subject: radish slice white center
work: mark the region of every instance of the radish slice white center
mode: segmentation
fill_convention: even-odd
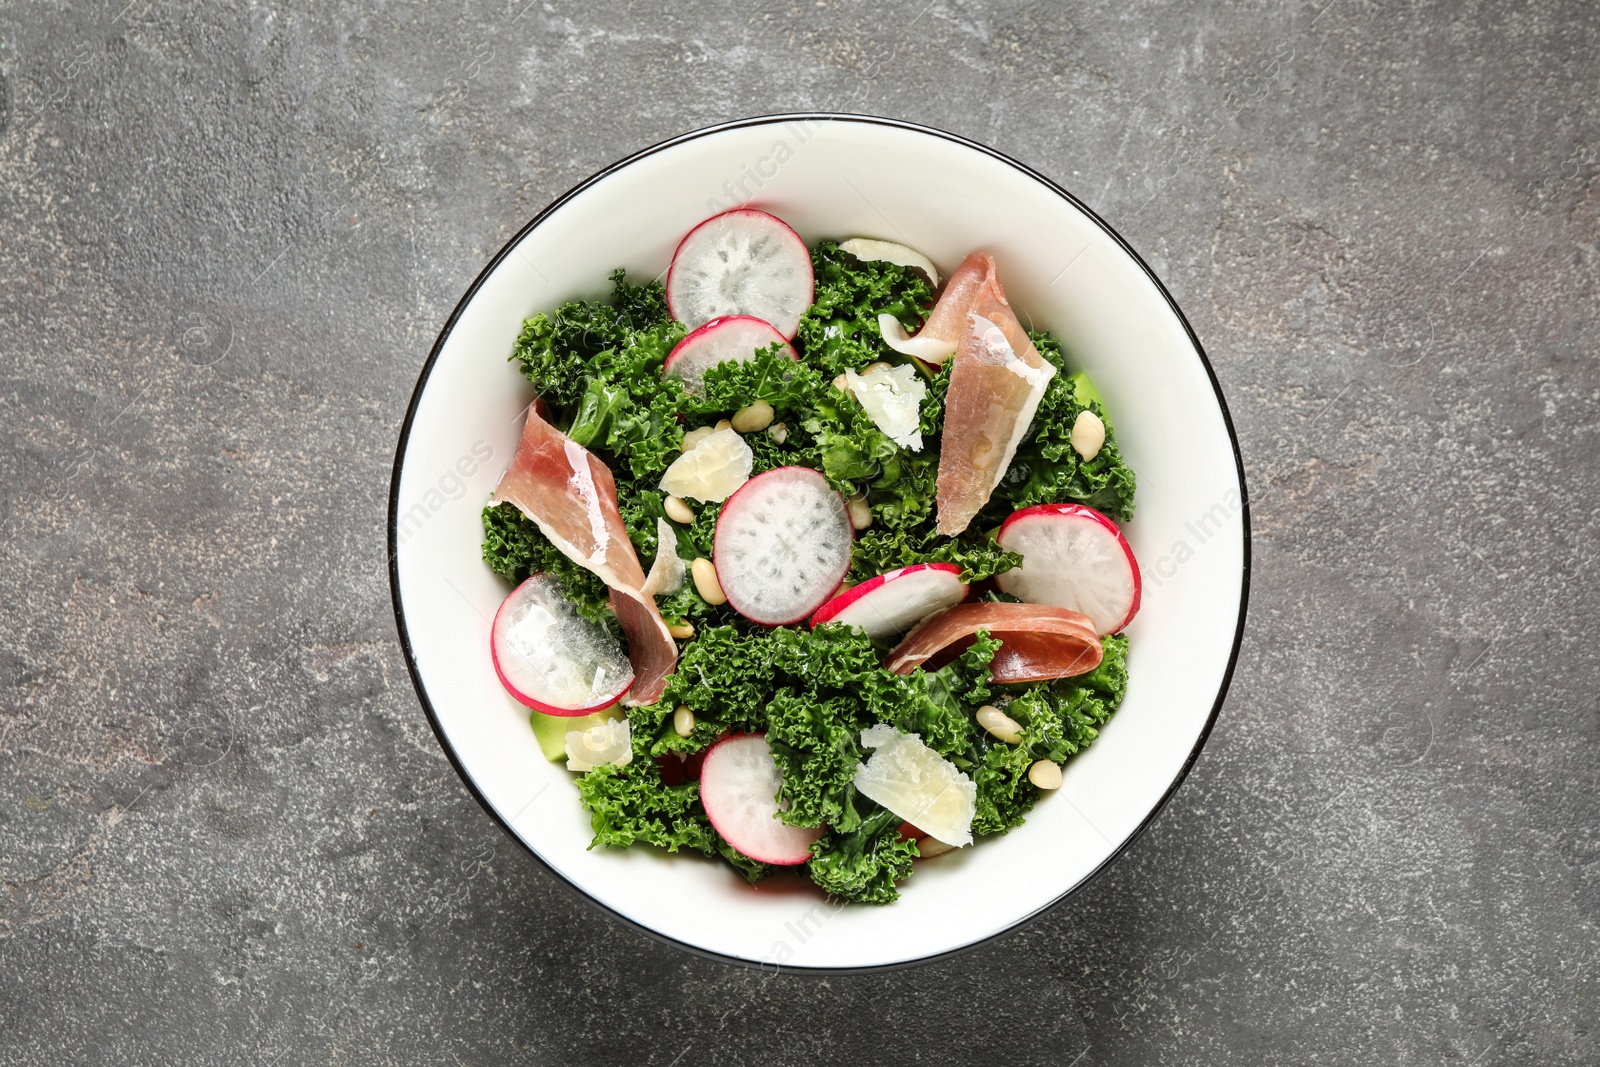
[[[817,470],[784,466],[751,479],[727,501],[718,519],[714,539],[714,561],[722,589],[735,609],[753,621],[767,625],[790,624],[813,612],[837,589],[849,565],[853,528],[843,499]]]
[[[919,622],[931,615],[959,603],[966,595],[968,586],[959,579],[960,569],[950,564],[920,564],[879,575],[833,598],[812,617],[813,626],[834,622],[859,628],[875,641],[892,639],[908,632]]]
[[[509,692],[525,705],[554,714],[582,713],[614,703],[628,688],[635,674],[619,643],[606,629],[579,616],[554,579],[546,574],[535,574],[512,591],[496,614],[491,630],[491,649],[497,672]]]
[[[782,345],[790,359],[799,358],[784,336],[765,320],[746,315],[737,315],[713,320],[693,331],[675,346],[665,361],[663,372],[667,376],[681,378],[690,393],[696,395],[703,394],[703,375],[712,367],[725,362],[745,362],[751,360],[757,351],[775,344]]]
[[[782,808],[776,798],[783,778],[764,735],[752,734],[727,738],[709,749],[701,770],[699,798],[716,831],[742,854],[761,862],[782,865],[797,865],[809,859],[810,846],[822,836],[823,829],[789,826],[777,817]]]
[[[1019,511],[1005,522],[997,539],[1002,548],[1022,554],[1024,564],[995,578],[1000,589],[1025,601],[1078,611],[1088,616],[1101,636],[1124,628],[1138,608],[1141,584],[1135,557],[1115,525],[1102,514],[1079,504],[1043,505]]]
[[[795,336],[802,313],[812,300],[814,282],[809,250],[797,233],[776,217],[754,209],[737,209],[712,217],[691,230],[676,249],[666,284],[666,296],[672,315],[692,328],[724,316],[749,315],[772,324],[786,339]]]

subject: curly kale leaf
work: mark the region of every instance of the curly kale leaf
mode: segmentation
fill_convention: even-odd
[[[859,533],[853,547],[850,580],[858,582],[887,571],[919,563],[944,562],[962,567],[961,580],[970,583],[984,580],[1021,564],[1021,557],[1000,547],[989,532],[970,529],[954,538],[940,538],[927,531],[896,530],[875,525]]]
[[[1014,746],[1001,743],[980,731],[973,734],[973,743],[965,758],[958,761],[977,784],[977,803],[972,829],[974,834],[1000,834],[1020,824],[1039,794],[1026,775],[1033,761],[1044,759],[1061,764],[1090,745],[1115,711],[1126,691],[1126,636],[1116,635],[1103,639],[1102,665],[1086,675],[1028,687],[1004,705],[1004,711],[1022,726],[1022,743]]]
[[[626,846],[641,840],[673,852],[683,849],[714,855],[716,836],[698,800],[698,783],[692,782],[676,786],[666,785],[654,760],[636,758],[625,766],[604,765],[581,775],[577,781],[580,800],[591,815],[591,825],[595,835],[590,847],[599,845]]]
[[[687,395],[680,382],[660,375],[667,355],[686,330],[667,315],[662,284],[630,285],[621,270],[613,273],[612,301],[574,301],[526,320],[511,355],[552,409],[552,417],[580,444],[601,453],[620,480],[657,477],[678,451],[682,432],[677,418]],[[626,470],[618,470],[618,461],[626,463]]]
[[[718,834],[715,839],[715,847],[719,855],[743,875],[748,883],[753,885],[772,871],[769,865],[743,855]]]
[[[703,395],[690,397],[685,403],[685,415],[714,418],[727,415],[760,399],[773,407],[776,421],[781,421],[809,411],[830,387],[814,365],[791,358],[787,346],[775,343],[758,351],[748,360],[723,362],[707,369],[703,377]]]
[[[1122,523],[1133,517],[1136,482],[1133,470],[1124,462],[1107,412],[1085,373],[1066,375],[1060,342],[1046,332],[1030,334],[1040,354],[1059,370],[1048,386],[1029,429],[982,518],[997,522],[1012,510],[1039,504],[1073,501],[1091,506]],[[1070,445],[1071,430],[1079,414],[1087,410],[1101,418],[1106,428],[1106,440],[1094,460],[1084,461]]]
[[[619,321],[629,330],[645,330],[669,322],[671,318],[662,282],[654,281],[638,286],[627,283],[625,269],[617,268],[609,277],[613,284],[612,306],[617,310]]]
[[[599,577],[572,561],[542,534],[535,523],[510,503],[486,506],[482,514],[485,537],[482,549],[483,558],[493,571],[512,584],[518,584],[534,573],[549,573],[556,579],[565,595],[583,618],[599,623],[616,632],[615,619],[609,605],[609,589]]]
[[[818,368],[827,382],[846,369],[858,370],[875,360],[894,356],[882,341],[878,320],[879,313],[893,313],[909,331],[919,329],[934,295],[928,281],[916,270],[883,261],[863,261],[844,251],[834,241],[821,241],[812,253],[816,298],[802,316],[796,339],[808,363]]]
[[[788,806],[781,816],[783,822],[799,826],[829,825],[834,831],[847,832],[858,826],[853,778],[861,756],[857,738],[866,724],[860,703],[842,698],[816,700],[811,694],[785,689],[775,693],[768,707],[767,740],[784,779],[778,797]]]
[[[659,282],[637,287],[626,283],[623,269],[612,273],[613,291],[612,301],[571,301],[548,313],[540,312],[525,322],[510,356],[549,404],[556,409],[572,409],[583,394],[590,372],[589,363],[605,350],[627,348],[637,334],[654,332],[665,336],[673,327],[666,309],[664,290]]]
[[[892,722],[902,732],[919,734],[924,744],[947,757],[966,752],[974,734],[973,711],[990,699],[989,666],[1001,643],[983,630],[979,630],[972,645],[944,668],[929,672],[919,668],[904,677],[908,697]]]
[[[809,694],[820,701],[839,696],[859,703],[869,721],[884,721],[904,694],[900,680],[879,667],[879,652],[861,632],[842,626],[826,626],[813,630],[782,627],[768,630],[735,624],[704,628],[686,647],[658,705],[662,707],[689,706],[698,720],[716,724],[723,730],[759,732],[765,729],[768,701],[782,688]]]
[[[813,881],[828,894],[855,902],[881,905],[893,903],[899,896],[896,885],[912,874],[913,861],[919,854],[914,841],[901,837],[899,816],[870,804],[872,809],[850,833],[828,833],[813,846],[808,868]]]

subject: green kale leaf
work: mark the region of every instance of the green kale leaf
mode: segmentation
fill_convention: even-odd
[[[889,811],[868,803],[871,812],[861,817],[855,829],[847,833],[829,833],[813,845],[808,868],[813,881],[828,894],[855,902],[881,905],[893,903],[899,896],[896,885],[912,874],[913,861],[919,854],[915,842],[900,835],[900,818]]]
[[[776,692],[768,706],[767,739],[783,777],[778,799],[787,806],[781,815],[783,822],[799,826],[829,825],[835,832],[847,832],[859,825],[853,778],[860,759],[859,734],[868,723],[864,722],[862,705],[842,696],[820,701],[810,694],[786,689]]]
[[[1089,746],[1114,713],[1126,690],[1127,637],[1115,635],[1104,638],[1102,664],[1089,674],[1030,686],[1003,704],[1003,711],[1022,726],[1022,742],[1014,746],[999,742],[982,731],[974,731],[972,744],[964,758],[957,760],[977,784],[976,811],[972,827],[974,835],[1003,833],[1021,823],[1039,795],[1026,776],[1033,761],[1044,759],[1061,764]]]
[[[1133,517],[1136,482],[1133,470],[1124,461],[1108,414],[1085,374],[1066,374],[1061,344],[1046,332],[1030,334],[1040,354],[1059,371],[1047,388],[1028,432],[979,521],[999,522],[1013,510],[1044,503],[1077,502],[1093,507],[1121,523]],[[1070,435],[1079,413],[1088,410],[1101,418],[1106,428],[1106,440],[1094,460],[1084,461],[1071,446]]]
[[[565,595],[583,618],[599,623],[616,633],[617,626],[609,605],[609,589],[599,577],[572,561],[542,534],[535,523],[509,502],[486,507],[482,514],[485,537],[482,549],[483,559],[495,573],[515,586],[535,573],[548,573],[555,577]]]
[[[909,331],[919,329],[934,295],[929,283],[917,270],[882,261],[863,261],[844,251],[833,241],[820,241],[812,254],[815,289],[814,303],[803,313],[796,339],[806,362],[818,368],[827,382],[847,369],[859,370],[875,360],[896,356],[882,341],[878,320],[879,313],[893,313]]]
[[[714,855],[716,836],[698,800],[698,783],[692,782],[676,786],[666,785],[654,760],[636,758],[625,766],[605,765],[585,773],[576,780],[581,801],[590,814],[595,837],[590,845],[626,846],[641,840],[673,852],[683,849]]]

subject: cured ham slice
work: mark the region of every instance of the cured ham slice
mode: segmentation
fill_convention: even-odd
[[[966,258],[948,280],[942,295],[917,335],[908,337],[894,315],[885,313],[879,316],[880,331],[887,345],[893,350],[931,364],[941,365],[956,352],[969,312],[980,291],[995,274],[994,260],[988,253],[974,252]]]
[[[976,602],[958,605],[933,616],[918,626],[889,654],[884,666],[893,673],[904,675],[924,665],[934,666],[948,661],[971,644],[980,628],[1002,643],[990,665],[994,682],[1002,683],[1034,682],[1086,673],[1099,665],[1103,649],[1093,623],[1087,616],[1071,610],[1030,604]]]
[[[992,256],[985,252],[974,252],[969,255],[950,276],[937,303],[916,337],[946,342],[952,345],[958,344],[964,334],[968,317],[981,292],[999,291],[995,262]],[[999,300],[1005,301],[1002,293]]]
[[[604,463],[546,421],[535,406],[529,408],[520,444],[511,465],[495,488],[494,503],[510,502],[537,524],[541,532],[567,557],[599,576],[610,589],[610,604],[628,640],[630,661],[636,677],[626,703],[633,705],[651,704],[658,700],[676,663],[677,647],[651,597],[643,591],[647,579],[620,516],[614,478]]]
[[[1005,473],[1057,369],[1041,357],[1006,300],[990,263],[975,294],[956,353],[945,400],[945,415],[936,485],[937,533],[951,537],[963,531],[985,504]]]

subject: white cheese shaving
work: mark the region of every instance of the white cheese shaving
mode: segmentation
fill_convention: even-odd
[[[889,313],[881,313],[878,318],[881,336],[888,347],[897,352],[935,364],[941,364],[953,354],[958,346],[956,341],[947,341],[924,336],[920,333],[916,336],[908,336],[897,317]]]
[[[652,597],[676,593],[685,583],[685,566],[678,554],[676,533],[673,528],[664,518],[658,517],[657,522],[658,547],[656,556],[642,590],[644,595]]]
[[[918,451],[923,447],[920,429],[920,406],[927,393],[927,387],[910,364],[891,368],[880,366],[860,375],[848,370],[844,374],[847,386],[880,430],[902,448]]]
[[[976,784],[952,763],[921,742],[919,735],[903,733],[887,725],[880,724],[864,729],[859,737],[864,748],[874,750],[866,763],[858,764],[853,783],[860,793],[937,839],[956,848],[972,844],[971,824],[975,810]]]
[[[615,720],[605,721],[581,731],[569,731],[566,736],[567,769],[578,772],[586,772],[607,764],[626,766],[632,759],[630,722],[626,717]]]
[[[704,437],[689,451],[684,453],[667,468],[659,483],[661,489],[669,494],[709,502],[722,502],[749,479],[753,468],[753,453],[741,435],[730,428],[717,431]]]
[[[934,288],[938,288],[940,278],[936,267],[925,255],[903,244],[879,239],[865,238],[852,238],[840,243],[839,249],[865,261],[884,261],[921,270],[928,277]]]

